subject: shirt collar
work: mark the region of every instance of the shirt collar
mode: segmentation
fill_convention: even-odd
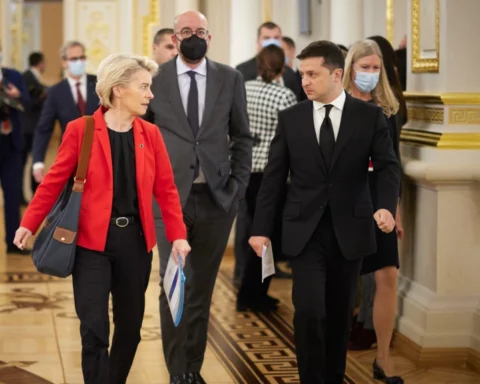
[[[177,71],[177,75],[181,75],[186,73],[190,71],[194,71],[198,74],[205,76],[207,75],[207,71],[206,60],[205,58],[201,61],[199,65],[194,69],[189,68],[181,59],[180,56],[177,56],[176,63]]]
[[[67,76],[67,79],[71,87],[76,87],[76,84],[79,83],[82,85],[86,84],[86,74],[83,75],[79,78],[81,79],[74,79],[69,76]]]
[[[346,95],[344,89],[339,96],[330,103],[328,103],[332,105],[336,108],[341,111],[343,111],[344,106],[346,98]],[[319,110],[327,104],[325,104],[317,101],[313,101],[314,109],[315,110]]]
[[[41,79],[41,75],[37,68],[31,67],[30,70],[37,80],[40,81]]]

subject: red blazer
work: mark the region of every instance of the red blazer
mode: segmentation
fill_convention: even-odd
[[[156,245],[155,229],[152,206],[152,194],[160,206],[168,240],[186,239],[186,230],[179,198],[168,154],[162,136],[158,127],[139,118],[135,118],[133,124],[135,150],[137,190],[140,217],[148,252]],[[86,181],[81,204],[77,242],[78,246],[97,251],[104,251],[110,222],[113,199],[113,176],[110,141],[103,114],[106,110],[101,107],[94,113],[95,129],[93,143],[86,177]],[[85,122],[82,117],[69,123],[64,134],[54,163],[38,188],[23,217],[21,225],[35,234],[52,208],[68,180],[74,173],[77,165],[84,133]]]

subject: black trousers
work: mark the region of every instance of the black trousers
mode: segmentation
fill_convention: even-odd
[[[271,280],[272,276],[268,277],[262,283],[262,259],[258,257],[248,243],[252,228],[251,223],[247,230],[247,246],[245,250],[245,259],[243,272],[241,278],[241,282],[237,297],[237,303],[245,305],[252,305],[261,304],[265,301]],[[263,177],[263,173],[252,173],[249,182],[243,202],[246,205],[246,209],[249,217],[254,217],[257,197]],[[271,239],[273,256],[277,262],[282,253],[281,240],[281,216],[279,213],[275,220],[276,225],[275,232]]]
[[[152,253],[147,252],[145,241],[140,224],[136,223],[123,228],[110,225],[105,251],[99,252],[78,247],[73,274],[73,288],[76,312],[80,320],[80,330],[82,342],[82,367],[85,384],[125,384],[139,343],[145,304],[145,291],[148,285],[151,268]],[[114,332],[110,355],[108,351],[109,343],[109,297],[112,293]]]
[[[21,198],[23,198],[23,184],[25,172],[29,172],[30,186],[32,194],[34,194],[39,184],[35,180],[33,176],[32,170],[31,168],[27,170],[26,167],[28,156],[32,151],[33,145],[33,139],[34,135],[33,133],[29,134],[24,134],[24,147],[22,151],[22,168],[21,191]]]
[[[217,275],[226,247],[234,219],[238,210],[238,201],[234,201],[230,211],[226,212],[218,206],[207,184],[194,184],[183,210],[184,218],[188,234],[188,238],[192,251],[187,257],[184,272],[186,277],[184,311],[179,325],[175,328],[168,305],[168,301],[162,285],[160,297],[160,311],[163,348],[166,364],[170,375],[174,376],[186,373],[200,372],[204,359],[207,342],[207,335],[211,301]],[[160,273],[163,278],[170,255],[172,246],[165,237],[164,224],[162,220],[157,220],[156,227],[160,257]]]
[[[343,258],[335,235],[330,212],[327,208],[312,237],[300,255],[291,260],[293,278],[293,302],[295,310],[294,321],[294,326],[297,360],[301,383],[310,384],[342,384],[346,366],[347,345],[351,326],[356,290],[362,259],[350,261]]]

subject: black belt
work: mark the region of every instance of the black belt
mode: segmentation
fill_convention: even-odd
[[[112,217],[110,221],[110,224],[115,225],[122,228],[140,221],[137,217],[133,216],[123,216],[121,217]]]

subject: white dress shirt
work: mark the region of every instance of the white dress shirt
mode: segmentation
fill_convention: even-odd
[[[87,98],[87,75],[85,74],[79,79],[74,79],[70,77],[67,77],[67,79],[71,89],[75,103],[77,103],[77,83],[80,83],[80,92],[82,96],[84,101],[86,102]]]
[[[198,66],[197,68],[193,69],[189,68],[180,58],[180,56],[177,56],[176,62],[178,81],[179,89],[183,106],[184,106],[185,113],[188,117],[188,97],[190,89],[191,79],[187,72],[192,71],[196,72],[195,79],[197,84],[198,94],[198,100],[199,126],[201,126],[205,107],[207,74],[206,59],[204,58]],[[200,164],[199,171],[199,176],[194,181],[194,183],[205,183],[206,181],[203,171]]]
[[[335,141],[337,139],[341,121],[342,114],[346,98],[345,91],[341,91],[343,92],[334,100],[329,104],[334,106],[330,111],[329,116],[332,123]],[[313,111],[314,125],[316,136],[318,142],[320,139],[320,129],[322,124],[325,117],[325,104],[315,101],[313,103]]]

